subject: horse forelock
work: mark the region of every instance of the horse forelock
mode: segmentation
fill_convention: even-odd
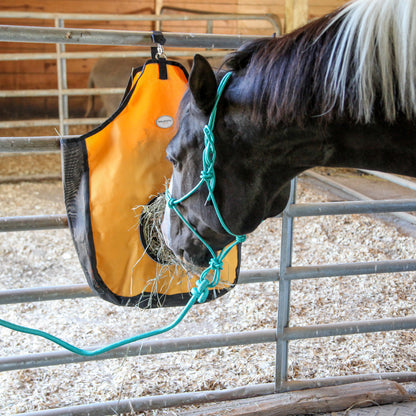
[[[265,121],[271,125],[282,123],[289,124],[294,122],[303,124],[312,119],[327,121],[339,118],[347,118],[356,122],[372,122],[376,116],[392,122],[402,113],[409,119],[416,115],[416,88],[415,84],[416,42],[416,0],[356,0],[330,14],[318,19],[291,33],[280,37],[260,39],[250,43],[227,59],[227,65],[239,76],[243,77],[240,94],[252,108],[252,116],[257,121]]]

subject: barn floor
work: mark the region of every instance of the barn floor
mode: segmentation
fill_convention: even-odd
[[[272,345],[265,345],[206,350],[158,356],[127,357],[123,360],[113,360],[0,373],[0,414],[9,415],[21,412],[49,410],[61,406],[76,405],[135,397],[230,388],[273,381],[275,351]],[[294,325],[308,325],[343,320],[375,319],[391,316],[414,315],[416,273],[396,273],[379,276],[343,277],[294,282],[293,287],[292,321]],[[323,218],[299,218],[296,223],[294,260],[297,265],[412,258],[416,247],[416,239],[372,217],[352,215]],[[416,331],[397,331],[389,334],[371,334],[322,340],[294,341],[290,351],[290,379],[308,379],[333,376],[394,371],[416,371],[415,355]],[[159,327],[171,321],[172,310],[141,311],[121,309],[94,298],[85,300],[55,301],[22,305],[7,305],[0,307],[0,316],[11,321],[48,330],[78,345],[105,343],[144,331],[151,324]],[[42,286],[85,283],[67,229],[26,233],[3,233],[0,237],[0,253],[2,260],[0,275],[0,290]],[[255,285],[240,285],[214,304],[198,305],[181,327],[166,337],[213,333],[223,333],[270,328],[275,326],[278,286],[272,282]],[[0,183],[0,212],[1,216],[64,213],[62,187],[58,179],[44,181]],[[270,219],[244,243],[243,269],[279,267],[281,219]],[[41,161],[25,157],[22,163],[3,157],[0,164],[0,178],[15,175],[59,175],[59,155],[43,155]],[[2,356],[43,352],[55,349],[50,344],[0,328]],[[298,192],[299,202],[320,202],[334,199],[300,182]],[[138,414],[153,415],[172,415],[172,408]]]

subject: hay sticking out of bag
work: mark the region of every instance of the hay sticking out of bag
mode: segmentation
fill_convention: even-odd
[[[136,215],[140,218],[139,223],[139,230],[141,242],[146,254],[159,264],[158,265],[155,276],[147,281],[147,285],[143,292],[153,294],[145,301],[150,305],[155,299],[162,307],[164,303],[164,293],[168,290],[171,285],[183,283],[177,279],[180,276],[188,281],[189,292],[192,288],[191,278],[195,276],[200,276],[206,268],[193,265],[178,258],[166,244],[161,230],[161,226],[166,205],[166,201],[164,193],[155,197],[146,205],[140,205],[135,208]],[[220,284],[224,287],[230,286],[230,282],[220,279]],[[210,272],[212,279],[214,272]],[[140,258],[136,264],[140,263]],[[141,307],[145,307],[142,302]]]
[[[201,274],[204,269],[200,267],[181,261],[166,244],[161,230],[161,226],[165,210],[166,202],[164,194],[160,194],[152,199],[149,204],[136,207],[136,209],[142,209],[140,217],[139,227],[141,240],[146,252],[150,257],[161,265],[172,266],[177,266],[182,268],[189,274]]]

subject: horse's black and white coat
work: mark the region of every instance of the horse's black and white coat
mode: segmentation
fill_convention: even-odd
[[[349,167],[364,168],[416,176],[416,71],[416,0],[357,0],[289,34],[280,37],[259,39],[245,45],[226,60],[225,64],[233,73],[219,104],[215,132],[217,156],[215,170],[217,179],[215,194],[225,222],[236,235],[252,232],[261,221],[282,211],[287,202],[290,179],[306,169],[316,166]],[[218,80],[224,73],[214,74],[204,58],[196,55],[189,81],[189,89],[182,101],[178,131],[166,150],[174,168],[170,188],[174,199],[184,195],[198,182],[202,166],[203,130],[213,106]],[[180,208],[187,219],[215,249],[220,249],[231,240],[220,225],[213,209],[206,204],[207,190],[202,190],[182,203]],[[178,256],[196,264],[206,264],[209,258],[207,250],[168,208],[164,217],[163,230],[168,244]]]

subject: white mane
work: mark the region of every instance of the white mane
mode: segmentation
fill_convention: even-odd
[[[376,96],[381,97],[385,118],[389,121],[395,120],[399,111],[403,112],[409,119],[416,114],[416,95],[415,76],[416,54],[416,0],[357,0],[347,4],[334,18],[329,25],[340,24],[326,71],[326,87],[333,98],[333,102],[328,103],[329,110],[337,103],[342,112],[349,86],[353,80],[357,89],[355,98],[357,102],[359,119],[366,122],[371,122]]]

